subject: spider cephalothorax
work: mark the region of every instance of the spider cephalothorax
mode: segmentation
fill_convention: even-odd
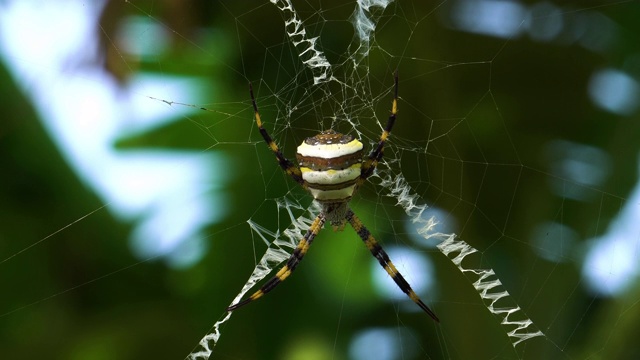
[[[277,145],[264,129],[251,86],[250,91],[256,122],[263,138],[275,155],[281,168],[298,183],[310,192],[314,198],[321,206],[321,210],[285,265],[255,293],[248,298],[230,306],[226,310],[231,311],[261,297],[287,278],[296,268],[327,219],[336,230],[342,230],[347,222],[351,225],[370,251],[403,292],[435,320],[439,321],[435,313],[425,305],[392,263],[387,254],[360,220],[349,207],[349,201],[357,189],[374,171],[383,154],[384,145],[396,120],[398,92],[398,78],[396,72],[394,96],[391,113],[377,145],[368,156],[363,157],[363,144],[352,136],[339,133],[333,130],[327,130],[305,140],[297,149],[296,158],[298,162],[297,166],[283,155]]]

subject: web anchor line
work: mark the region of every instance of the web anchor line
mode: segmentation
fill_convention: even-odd
[[[483,300],[487,301],[486,308],[493,314],[502,318],[501,324],[509,328],[508,335],[514,348],[519,344],[529,339],[546,335],[541,331],[530,328],[535,326],[518,305],[507,307],[495,307],[496,303],[501,299],[506,299],[512,297],[502,286],[493,269],[483,269],[465,268],[462,264],[463,259],[468,256],[479,251],[464,241],[456,238],[455,234],[448,234],[434,231],[438,222],[432,217],[426,220],[422,215],[428,206],[419,203],[419,197],[410,187],[402,175],[397,175],[393,178],[387,174],[381,181],[381,186],[390,190],[389,196],[397,199],[398,203],[411,218],[418,228],[417,232],[426,240],[434,238],[442,241],[436,247],[464,274],[473,274],[478,278],[473,284],[475,289]],[[512,320],[516,315],[522,320]],[[515,329],[510,328],[515,325]]]

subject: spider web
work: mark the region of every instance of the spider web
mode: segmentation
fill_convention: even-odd
[[[562,354],[566,345],[559,344],[549,337],[534,323],[502,284],[500,278],[490,266],[482,264],[484,254],[454,233],[444,233],[437,230],[438,218],[426,216],[428,191],[419,192],[420,183],[426,181],[419,178],[417,186],[411,186],[405,176],[406,168],[401,162],[408,157],[431,172],[430,156],[439,157],[443,164],[453,162],[460,174],[459,187],[465,183],[465,172],[482,174],[475,199],[459,190],[450,193],[444,189],[451,185],[442,182],[440,192],[472,207],[460,219],[467,222],[476,218],[475,213],[480,213],[480,218],[498,231],[494,245],[512,237],[511,208],[519,196],[521,178],[537,172],[525,165],[503,119],[489,82],[485,91],[469,108],[468,113],[453,119],[430,119],[422,112],[422,117],[430,126],[427,139],[398,139],[396,129],[391,151],[386,149],[386,161],[378,170],[376,185],[382,189],[377,196],[389,196],[406,213],[415,230],[425,243],[437,244],[437,249],[450,260],[461,273],[466,275],[489,312],[497,317],[518,357],[524,357],[522,350],[528,341],[539,337],[548,343],[549,351]],[[346,53],[330,61],[321,45],[319,36],[314,36],[306,29],[321,27],[328,22],[325,10],[317,12],[318,20],[303,21],[292,2],[273,0],[272,4],[278,9],[282,18],[291,56],[297,56],[298,66],[294,65],[293,88],[287,83],[278,90],[272,90],[277,100],[277,115],[270,117],[277,128],[301,127],[295,123],[311,111],[316,112],[320,128],[346,126],[346,131],[366,140],[370,146],[376,142],[375,134],[380,130],[370,132],[362,129],[365,119],[372,119],[379,129],[385,118],[378,119],[378,105],[384,97],[385,91],[380,95],[380,87],[385,88],[382,80],[376,79],[376,90],[372,90],[372,68],[378,66],[388,74],[396,68],[418,67],[429,60],[412,57],[409,41],[393,51],[373,36],[382,18],[388,28],[404,9],[398,6],[387,15],[385,11],[391,2],[381,1],[376,2],[358,1],[349,19],[355,33]],[[274,239],[245,285],[232,304],[242,299],[251,288],[266,276],[286,259],[290,251],[284,254],[273,249],[293,249],[315,214],[306,214],[296,218],[289,212],[292,227],[288,228],[283,242],[279,235],[251,226],[263,240],[267,234]],[[503,204],[507,210],[501,224],[483,209],[480,190],[485,179],[490,177],[494,171],[511,177],[511,188]],[[507,146],[499,162],[490,159],[484,154],[494,149],[477,138],[478,126],[487,126],[498,131],[498,141]],[[435,63],[438,71],[453,67],[471,67],[480,65],[491,81],[491,71],[503,48],[496,47],[492,59],[486,61],[451,63]],[[231,318],[227,316],[215,324],[214,330],[201,341],[202,350],[191,354],[192,358],[207,357],[211,354],[210,341],[214,346],[220,335],[219,326]],[[461,158],[454,140],[460,134],[474,140],[478,159]],[[415,35],[422,22],[436,15],[437,5],[416,22],[402,18],[409,31],[409,40]],[[479,108],[488,104],[497,110],[491,115],[493,120],[476,120]],[[289,203],[290,194],[277,204],[286,208],[299,204],[298,198]],[[317,103],[334,102],[329,113],[317,109]],[[307,97],[320,99],[312,101],[313,109],[308,109]],[[381,64],[372,65],[371,59],[377,55]],[[261,73],[261,81],[269,82],[267,73]],[[525,27],[526,18],[515,20]],[[303,93],[300,99],[289,92]],[[408,123],[405,113],[401,113],[401,118]],[[284,63],[277,63],[278,68],[285,68]],[[436,185],[429,176],[429,185]],[[469,263],[474,256],[481,258]],[[528,350],[537,355],[539,350]]]
[[[525,340],[544,335],[541,331],[532,329],[532,321],[524,316],[520,308],[516,306],[499,307],[494,306],[500,299],[509,297],[508,292],[504,290],[492,269],[465,268],[462,263],[465,257],[478,251],[472,246],[450,234],[434,231],[438,221],[433,218],[424,219],[423,214],[427,207],[409,185],[402,174],[389,168],[386,172],[378,170],[380,177],[380,186],[389,190],[388,196],[394,198],[416,226],[416,231],[427,241],[437,239],[438,247],[443,254],[449,257],[461,272],[475,274],[478,280],[472,284],[482,299],[487,301],[489,311],[501,317],[502,322],[509,330],[508,334],[514,347]],[[285,32],[302,65],[302,71],[308,70],[314,77],[309,91],[321,91],[324,102],[326,94],[332,94],[324,85],[335,82],[344,99],[342,104],[338,104],[337,113],[330,126],[335,127],[335,121],[339,119],[348,122],[360,138],[364,136],[353,121],[349,112],[356,108],[373,109],[371,90],[365,76],[348,78],[342,81],[333,76],[333,67],[318,44],[319,37],[311,37],[290,0],[271,1],[282,14]],[[289,210],[292,226],[285,231],[285,242],[279,236],[258,227],[250,220],[251,227],[269,246],[246,283],[230,305],[235,304],[245,297],[247,292],[279,266],[287,259],[291,251],[307,229],[314,215],[305,215],[295,219]],[[361,72],[368,73],[368,62],[363,63],[370,54],[372,37],[380,17],[374,14],[383,12],[390,2],[384,1],[371,2],[367,1],[357,1],[351,19],[355,32],[355,37],[347,57],[336,67],[351,75]],[[208,358],[212,353],[211,344],[215,346],[220,336],[220,326],[231,318],[230,313],[214,325],[214,330],[203,338],[200,343],[202,349],[189,355],[191,359]],[[275,238],[273,242],[266,241],[265,235]],[[285,119],[292,118],[292,113],[284,114]],[[280,208],[283,204],[286,209],[292,205],[278,203]],[[361,91],[368,95],[363,97],[359,95]],[[283,253],[282,248],[289,248],[288,252]],[[373,111],[370,117],[376,118]]]
[[[131,93],[132,102],[156,112],[166,125],[182,119],[185,127],[170,126],[158,138],[179,138],[180,156],[162,160],[168,172],[152,172],[138,191],[173,173],[208,184],[204,192],[185,187],[167,197],[183,199],[166,211],[156,199],[138,211],[96,189],[103,203],[74,221],[58,220],[59,230],[22,249],[11,248],[0,264],[20,266],[24,254],[43,254],[47,242],[80,223],[88,234],[96,212],[108,209],[119,221],[133,224],[129,241],[138,259],[127,265],[124,255],[104,273],[96,272],[28,303],[11,300],[0,318],[30,313],[39,303],[81,292],[104,279],[123,279],[131,268],[139,275],[151,260],[164,260],[175,273],[208,265],[207,271],[186,273],[181,282],[200,281],[198,293],[209,294],[197,305],[197,325],[177,325],[175,332],[191,348],[210,327],[188,358],[294,358],[302,356],[353,358],[628,358],[639,352],[631,334],[637,333],[639,252],[635,187],[637,163],[634,134],[639,90],[629,16],[639,9],[630,1],[591,7],[505,1],[447,1],[423,6],[407,1],[322,2],[274,0],[250,5],[227,2],[192,2],[176,8],[150,1],[106,2],[99,28],[106,51],[105,66]],[[266,128],[289,159],[302,139],[330,128],[358,137],[368,151],[375,145],[390,112],[394,71],[400,75],[399,114],[377,171],[350,203],[426,303],[442,320],[436,325],[400,293],[350,229],[333,233],[328,225],[294,275],[262,300],[229,314],[223,309],[255,291],[289,256],[319,210],[307,194],[283,174],[255,128],[246,83],[251,80]],[[150,147],[144,123],[128,120],[112,138],[122,151]],[[54,67],[16,57],[32,78]],[[160,75],[157,86],[133,87],[149,69]],[[175,213],[194,213],[200,224],[188,232]],[[84,111],[76,98],[67,103],[56,98],[45,103]],[[173,225],[158,233],[147,234],[158,221]],[[205,167],[206,161],[213,162],[213,175],[191,170]],[[128,184],[110,175],[106,182],[125,188]],[[225,211],[197,202],[192,199],[226,205]],[[84,73],[69,78],[102,82]],[[195,161],[185,149],[194,150],[201,161]],[[136,173],[141,161],[125,168]],[[158,356],[167,356],[155,340]],[[87,172],[76,170],[88,185]],[[138,107],[117,108],[122,114]],[[72,61],[86,67],[91,60]],[[23,87],[27,94],[39,86]]]

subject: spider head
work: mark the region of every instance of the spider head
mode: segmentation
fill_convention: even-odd
[[[312,137],[307,138],[297,149],[296,157],[307,188],[317,201],[333,203],[348,202],[355,191],[357,179],[360,177],[363,152],[363,144],[351,135],[344,135],[333,130],[326,130]]]
[[[343,230],[346,224],[346,214],[349,209],[348,205],[346,201],[342,201],[340,202],[321,202],[322,210],[326,217],[327,221],[329,221],[332,226],[334,231],[338,232]]]

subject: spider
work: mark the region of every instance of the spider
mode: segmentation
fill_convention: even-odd
[[[263,127],[251,84],[249,86],[255,119],[261,135],[275,156],[281,168],[295,181],[308,191],[321,206],[321,210],[304,236],[300,241],[285,265],[257,291],[249,297],[227,308],[227,311],[233,311],[261,297],[272,290],[289,276],[296,268],[327,220],[331,223],[336,231],[342,230],[348,221],[372,254],[404,293],[432,318],[439,323],[438,316],[420,299],[394,265],[387,254],[369,231],[351,209],[348,204],[354,193],[374,171],[378,163],[382,159],[384,145],[396,120],[398,96],[398,72],[394,76],[394,94],[391,113],[377,145],[366,158],[363,158],[363,144],[352,136],[339,133],[333,130],[327,130],[305,140],[297,149],[297,166],[283,155],[275,142]]]

